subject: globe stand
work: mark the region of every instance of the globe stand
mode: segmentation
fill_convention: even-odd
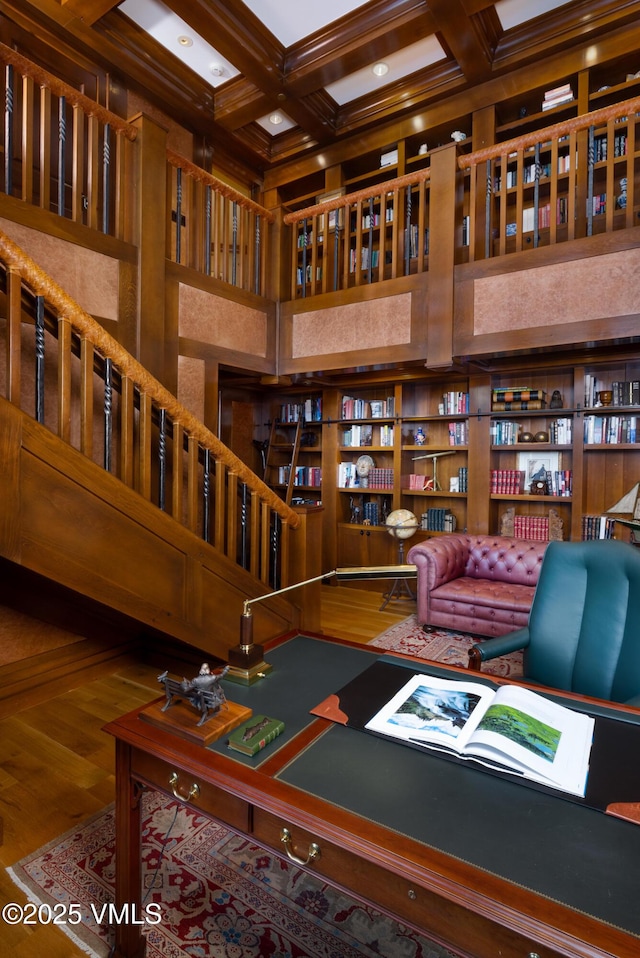
[[[406,577],[398,576],[393,582],[390,589],[383,594],[383,602],[379,611],[383,611],[390,601],[415,601],[416,597]],[[400,567],[404,566],[404,540],[414,535],[419,527],[416,520],[416,525],[401,525],[397,526],[387,525],[387,530],[398,543],[398,563]],[[410,517],[415,520],[415,516]]]

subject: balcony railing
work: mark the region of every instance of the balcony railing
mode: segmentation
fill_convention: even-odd
[[[4,65],[4,116],[1,158],[3,187],[5,194],[19,198],[25,202],[120,239],[130,240],[126,233],[131,217],[127,215],[125,181],[129,164],[127,152],[136,137],[136,128],[29,61],[4,44],[0,44],[0,60]]]
[[[482,259],[546,245],[553,245],[584,237],[638,225],[640,197],[638,190],[640,171],[640,96],[459,157],[459,168],[469,172],[470,259]]]
[[[300,517],[269,488],[86,313],[7,236],[0,231],[0,287],[6,298],[4,368],[5,398],[179,522],[271,587],[286,585],[289,532],[300,524]]]
[[[268,224],[274,221],[273,214],[223,182],[170,150],[167,155],[168,167],[171,224],[168,231],[169,245],[168,257],[174,262],[188,266],[231,285],[264,296],[267,271],[266,267],[268,252]]]
[[[292,227],[292,262],[291,299],[300,298],[381,281],[424,271],[428,266],[429,238],[429,182],[430,172],[428,168],[350,194],[334,198],[305,209],[287,213],[283,223]]]

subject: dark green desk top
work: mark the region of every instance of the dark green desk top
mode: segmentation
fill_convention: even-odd
[[[277,778],[301,790],[481,869],[640,937],[640,878],[640,827],[546,791],[494,776],[464,763],[457,763],[351,728],[329,724],[326,731],[281,771]],[[256,766],[312,720],[308,710],[347,684],[375,660],[371,653],[300,635],[266,655],[275,669],[264,682],[247,690],[233,686],[233,699],[252,706],[254,712],[274,715],[286,721],[284,735],[248,763]],[[403,660],[409,670],[447,675],[447,670],[418,661]],[[637,764],[639,749],[625,758]],[[222,741],[212,748],[230,754]],[[398,664],[398,659],[382,656],[381,660]]]

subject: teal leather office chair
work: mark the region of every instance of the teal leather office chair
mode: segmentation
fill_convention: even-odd
[[[478,643],[469,651],[471,669],[480,670],[483,662],[518,649],[524,649],[524,681],[640,707],[640,549],[612,539],[582,542],[551,542],[545,553],[530,613],[528,626],[508,634]]]

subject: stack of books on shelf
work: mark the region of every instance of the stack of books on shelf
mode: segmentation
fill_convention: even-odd
[[[613,538],[615,523],[615,519],[605,515],[582,515],[582,540],[605,539]]]
[[[373,429],[372,425],[363,425],[355,424],[343,432],[342,441],[343,446],[348,447],[367,447],[372,445]]]
[[[450,446],[466,446],[468,443],[468,424],[466,420],[459,420],[461,421],[450,422],[448,427],[449,431],[449,442]]]
[[[458,491],[461,493],[468,493],[468,467],[460,467],[458,470]]]
[[[351,462],[340,462],[338,466],[338,471],[337,484],[339,488],[350,488],[356,486],[358,478],[355,467],[355,463]]]
[[[393,396],[389,396],[382,400],[365,400],[344,395],[342,399],[341,407],[343,420],[381,418],[393,418],[395,414],[395,401]]]
[[[549,516],[537,516],[521,515],[514,517],[514,529],[513,533],[515,538],[540,541],[547,541],[549,538]]]
[[[593,146],[595,163],[607,161],[608,156],[608,137],[605,133],[594,137]],[[619,132],[614,135],[614,157],[621,157],[626,155],[627,151],[627,137],[625,132]]]
[[[533,410],[546,408],[546,391],[523,386],[524,387],[495,387],[492,391],[492,411],[502,411]]]
[[[525,475],[524,471],[513,469],[493,469],[491,472],[491,486],[490,490],[492,494],[505,495],[519,495],[526,491],[524,487],[525,481]]]
[[[444,394],[438,410],[439,414],[442,415],[468,414],[469,410],[469,396],[468,392],[462,391],[451,391]]]
[[[586,208],[587,215],[591,214],[595,216],[606,213],[606,205],[607,193],[602,193],[598,194],[594,194],[590,202],[587,198],[587,210]]]
[[[542,105],[542,111],[544,112],[574,100],[574,95],[570,84],[567,83],[546,91],[544,95],[544,99]]]
[[[394,483],[394,472],[393,468],[383,467],[374,467],[369,471],[368,482],[368,487],[376,489],[393,489]]]
[[[403,478],[403,489],[420,492],[430,488],[432,481],[430,477],[420,474],[410,474]]]
[[[389,447],[394,445],[394,426],[387,424],[380,425],[380,447]]]
[[[456,520],[450,510],[445,508],[434,507],[427,510],[421,517],[421,529],[424,531],[430,531],[453,532],[456,527]]]
[[[640,441],[640,434],[637,429],[637,416],[611,416],[589,415],[584,418],[584,441],[585,445],[602,444],[619,444],[623,443],[632,444]]]

